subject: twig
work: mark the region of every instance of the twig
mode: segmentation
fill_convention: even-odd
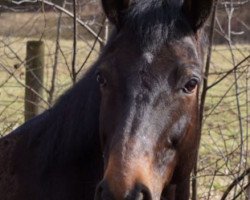
[[[219,105],[221,103],[225,97],[233,87],[235,83],[236,82],[233,82],[222,96],[220,99],[210,112],[206,115],[206,118],[211,115],[214,111]],[[243,74],[242,72],[237,78],[239,79]]]
[[[207,89],[208,79],[207,79],[209,74],[211,59],[212,52],[213,38],[214,34],[215,20],[218,2],[218,0],[216,0],[214,3],[212,16],[211,23],[210,31],[209,36],[209,46],[206,64],[205,71],[205,78],[203,83],[203,87],[201,96],[200,107],[200,114],[199,118],[200,122],[199,121],[201,130],[202,128],[203,118],[205,102],[207,93]],[[197,160],[196,162],[193,171],[192,188],[192,200],[196,200],[197,198],[197,180],[196,178],[198,169],[197,164],[198,166]],[[198,155],[197,156],[198,158]]]
[[[50,105],[52,105],[54,92],[55,90],[55,84],[56,76],[57,72],[58,60],[60,45],[61,28],[61,24],[62,12],[60,11],[57,24],[57,28],[56,43],[55,49],[54,62],[52,74],[51,83],[51,87],[48,94],[49,94],[48,101]]]
[[[244,177],[248,175],[249,173],[250,175],[250,168],[247,169],[239,176],[230,184],[224,193],[221,199],[222,200],[226,200],[226,198],[230,192],[240,181],[244,179]]]
[[[13,0],[11,2],[17,5],[20,5],[24,3],[36,3],[40,2],[53,7],[54,8],[59,10],[60,11],[61,11],[69,16],[73,18],[74,16],[73,14],[64,8],[58,5],[46,0],[23,0],[19,1]],[[99,37],[98,36],[95,31],[88,26],[88,25],[78,18],[76,19],[78,23],[84,27],[87,31],[95,37],[97,37],[99,42],[103,44],[106,42],[101,38]]]
[[[235,95],[237,107],[238,118],[240,134],[240,145],[241,143],[239,163],[238,173],[240,173],[243,163],[243,158],[244,138],[243,140],[244,134],[243,136],[244,132],[243,127],[241,110],[240,108],[239,91],[238,77],[236,69],[234,69],[233,72],[233,74],[235,82],[234,87],[235,85]],[[227,5],[225,4],[228,20],[228,34],[227,36],[228,40],[228,44],[231,55],[232,61],[234,67],[236,65],[235,56],[233,52],[232,45],[232,22],[233,14],[235,10],[235,8],[232,0]],[[236,194],[237,188],[237,184],[234,191],[234,197]]]
[[[50,107],[50,104],[38,93],[33,89],[30,87],[26,85],[19,80],[17,80],[19,79],[15,77],[17,76],[13,76],[15,75],[4,66],[5,65],[0,64],[1,67],[5,70],[6,70],[9,75],[13,75],[11,76],[21,85],[26,88],[30,90],[35,94],[46,104]]]
[[[249,55],[246,57],[236,65],[223,76],[218,80],[209,86],[208,85],[207,90],[211,89],[213,87],[222,81],[235,70],[240,66],[242,65],[240,64],[242,64],[249,59],[250,59],[250,55]]]
[[[82,69],[85,65],[90,57],[95,47],[98,40],[98,38],[97,36],[96,38],[91,48],[91,49],[88,54],[86,58],[81,66],[77,72],[78,75]],[[106,20],[104,17],[104,20],[100,29],[98,33],[98,36],[100,35],[103,29],[103,26]]]
[[[248,183],[246,184],[248,185],[246,185],[239,191],[237,195],[235,195],[235,197],[231,200],[235,200],[244,192],[245,192],[246,189],[250,186],[250,182]],[[247,200],[249,200],[248,198]]]
[[[76,57],[77,51],[76,53],[77,43],[77,23],[76,18],[77,20],[76,12],[77,0],[73,0],[73,44],[72,61],[72,73],[71,71],[72,75],[72,81],[74,85],[76,82],[77,73],[76,72]]]

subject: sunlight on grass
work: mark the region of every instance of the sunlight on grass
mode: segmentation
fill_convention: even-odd
[[[209,90],[206,101],[206,109],[202,134],[200,153],[200,160],[199,165],[200,171],[198,179],[200,187],[199,196],[208,197],[207,190],[209,187],[211,199],[219,199],[227,187],[243,169],[250,166],[250,161],[246,159],[247,152],[250,145],[250,141],[246,134],[250,127],[248,110],[249,108],[249,89],[250,83],[246,81],[249,79],[249,61],[247,61],[237,68],[237,75],[239,78],[237,81],[239,88],[239,94],[241,117],[243,128],[243,135],[241,135],[239,127],[239,119],[237,109],[235,89],[235,80],[233,74],[230,75],[217,85]],[[245,58],[250,55],[250,45],[241,45],[235,46],[231,52],[227,46],[222,45],[220,46],[215,46],[213,51],[211,67],[209,79],[209,86],[226,74],[225,73],[231,69]],[[242,161],[240,155],[243,154]],[[242,138],[244,143],[241,143]]]
[[[21,85],[25,83],[25,68],[26,46],[26,42],[29,40],[38,40],[35,38],[12,38],[10,39],[0,38],[0,52],[5,52],[0,55],[0,64],[6,68],[10,72],[7,72],[4,68],[0,67],[0,87],[1,85],[0,94],[0,133],[7,133],[17,126],[23,123],[24,107],[24,94],[25,88]],[[58,62],[58,70],[55,83],[55,88],[54,99],[58,98],[63,93],[72,85],[72,82],[70,74],[72,58],[72,41],[68,40],[61,40],[60,45],[60,49],[65,54],[59,53]],[[44,99],[48,100],[48,93],[45,91],[50,89],[51,85],[52,71],[54,60],[55,42],[48,40],[44,40],[45,46],[45,63],[44,78],[45,76],[44,85]],[[77,42],[77,47],[76,68],[80,69],[84,61],[90,50],[90,45],[94,41],[89,41],[87,45],[84,41]],[[79,79],[86,70],[96,59],[99,53],[98,45],[94,50],[78,76]],[[47,105],[41,105],[47,110]]]

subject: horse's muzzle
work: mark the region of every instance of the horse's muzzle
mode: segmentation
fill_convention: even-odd
[[[116,195],[111,192],[106,181],[102,181],[98,186],[96,190],[95,199],[96,200],[152,200],[152,197],[150,192],[148,188],[145,186],[141,184],[137,184],[132,191],[128,191],[126,194],[120,195],[122,197],[115,197]]]

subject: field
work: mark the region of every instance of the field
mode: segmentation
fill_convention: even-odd
[[[249,58],[237,68],[237,79],[239,107],[237,104],[235,89],[235,78],[233,73],[230,74],[218,84],[208,90],[205,109],[204,120],[197,178],[199,186],[198,194],[200,199],[210,199],[214,200],[219,199],[230,183],[241,173],[250,166],[249,156],[250,150],[249,130],[250,122],[249,108],[250,90],[249,75],[250,77]],[[24,122],[24,92],[26,45],[27,40],[38,40],[42,39],[45,43],[45,63],[44,100],[48,100],[48,91],[51,86],[52,68],[55,62],[56,34],[56,22],[55,14],[51,13],[45,16],[46,20],[42,14],[21,14],[12,14],[4,13],[0,19],[0,25],[3,25],[0,31],[0,135],[4,135],[17,127]],[[214,83],[245,58],[250,55],[250,45],[234,45],[232,50],[226,45],[213,46],[210,74],[208,78],[210,86]],[[69,18],[63,18],[64,27],[60,42],[60,50],[58,58],[58,69],[55,81],[56,88],[54,98],[55,99],[59,96],[73,84],[70,76],[72,57],[72,43],[71,36],[72,27],[68,25]],[[78,36],[76,66],[79,69],[84,62],[90,51],[93,45],[94,41],[89,35],[88,40],[80,35],[84,32],[80,30]],[[98,57],[100,48],[98,42],[78,77],[79,78]],[[231,194],[240,192],[240,188],[246,184],[246,178]],[[41,104],[44,110],[50,107],[46,104]],[[242,125],[242,131],[239,127],[240,121]],[[242,194],[240,199],[244,199],[244,192]],[[22,19],[18,24],[17,19]],[[5,23],[7,19],[10,23]]]
[[[24,92],[25,88],[23,86],[25,83],[25,65],[24,63],[26,55],[26,44],[27,40],[35,40],[31,38],[27,39],[19,38],[12,38],[7,42],[8,46],[0,42],[0,52],[5,52],[0,57],[1,60],[0,64],[6,68],[1,67],[0,72],[0,86],[2,86],[0,90],[0,128],[1,132],[5,132],[4,130],[9,127],[10,129],[23,123],[24,103]],[[70,70],[66,65],[71,65],[72,51],[72,42],[68,40],[61,40],[61,50],[65,53],[58,56],[58,70],[55,82],[56,88],[54,96],[56,98],[72,85],[72,81],[70,75]],[[48,40],[45,41],[45,50],[46,54],[44,76],[45,74],[44,87],[44,100],[48,100],[48,94],[46,91],[50,89],[51,83],[52,68],[54,58],[55,42]],[[77,47],[77,54],[76,65],[78,69],[84,61],[86,56],[89,52],[91,41],[87,44],[84,42],[79,41]],[[98,47],[96,47],[79,75],[80,76],[94,61],[98,54]],[[42,104],[45,110],[49,105]],[[18,55],[18,58],[14,56],[12,50]],[[3,37],[1,41],[6,41]]]
[[[250,84],[248,80],[249,78],[249,58],[248,61],[239,66],[237,73],[237,82],[239,89],[238,93],[240,113],[240,118],[242,125],[242,132],[240,131],[239,120],[239,116],[235,90],[235,79],[233,73],[232,73],[220,83],[209,89],[207,96],[205,110],[204,120],[200,152],[200,172],[199,176],[201,188],[200,195],[207,199],[209,195],[211,199],[221,197],[227,185],[233,181],[237,175],[237,171],[250,166],[249,158],[247,159],[250,152],[249,147],[250,142],[248,138],[250,122],[249,107],[249,90]],[[223,46],[215,46],[212,57],[211,69],[209,79],[209,85],[211,85],[221,78],[229,70],[246,58],[250,53],[250,46],[242,45],[234,46],[232,53],[226,45]],[[232,54],[235,63],[232,62]],[[244,155],[242,156],[242,151]]]

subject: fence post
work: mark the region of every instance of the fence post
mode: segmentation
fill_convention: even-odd
[[[44,43],[41,41],[29,41],[27,42],[26,57],[26,78],[25,82],[26,86],[25,91],[25,121],[27,121],[38,114],[42,111],[41,107],[39,105],[41,102],[41,98],[43,91],[43,87],[44,65]]]

